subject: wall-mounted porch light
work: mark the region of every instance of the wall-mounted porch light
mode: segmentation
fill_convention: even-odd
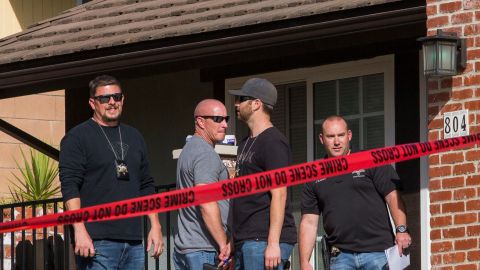
[[[437,34],[433,36],[419,38],[417,40],[423,43],[423,50],[424,72],[425,76],[437,77],[452,76],[457,75],[457,68],[465,69],[466,65],[466,48],[465,39],[459,38],[457,37],[456,33],[444,32],[441,30],[437,30]]]

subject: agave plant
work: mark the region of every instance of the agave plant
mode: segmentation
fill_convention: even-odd
[[[21,176],[12,173],[16,181],[9,180],[12,185],[9,189],[13,199],[16,202],[31,201],[44,200],[52,197],[58,194],[60,190],[60,186],[54,181],[58,174],[58,163],[39,151],[30,149],[30,156],[26,157],[25,153],[20,148],[23,160],[23,167],[15,160],[17,167],[21,172]]]

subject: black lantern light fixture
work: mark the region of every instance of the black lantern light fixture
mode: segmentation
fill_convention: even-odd
[[[459,38],[457,37],[456,33],[444,32],[441,30],[437,30],[437,34],[433,36],[419,38],[418,41],[423,42],[423,52],[424,72],[425,76],[436,77],[452,76],[456,75],[459,68],[463,70],[466,66],[466,52],[465,39]]]

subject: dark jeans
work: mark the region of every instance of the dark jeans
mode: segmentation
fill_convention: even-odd
[[[388,269],[387,260],[386,256],[384,252],[365,252],[361,253],[342,250],[336,257],[332,256],[330,259],[330,270],[354,270],[358,269],[367,270],[381,270]]]
[[[103,269],[114,270],[139,270],[144,269],[144,249],[142,241],[121,241],[99,240],[93,241],[96,252],[96,256],[92,258],[87,258],[76,256],[77,269],[82,270],[98,270]]]
[[[182,254],[174,250],[174,257],[173,255],[175,270],[203,270],[203,263],[207,263],[215,265],[217,254],[217,252],[211,251],[201,251],[193,252]]]
[[[267,246],[267,241],[260,241],[250,240],[244,242],[240,244],[235,246],[235,270],[263,270],[265,267],[265,262],[264,253]],[[281,255],[282,262],[287,261],[291,255],[294,245],[285,243],[280,243]],[[283,266],[282,264],[277,267],[277,270],[283,270]]]

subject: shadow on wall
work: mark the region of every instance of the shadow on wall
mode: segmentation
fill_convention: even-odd
[[[65,241],[58,235],[57,235],[54,242],[54,236],[49,236],[47,242],[47,247],[43,248],[44,243],[43,239],[36,240],[35,248],[30,240],[20,241],[15,248],[15,263],[13,269],[28,269],[26,270],[35,269],[43,270],[58,269],[75,269],[74,258],[72,249],[70,247],[68,253],[69,257],[68,261],[70,266],[64,268],[65,262]],[[35,251],[35,260],[34,257],[34,249]]]

